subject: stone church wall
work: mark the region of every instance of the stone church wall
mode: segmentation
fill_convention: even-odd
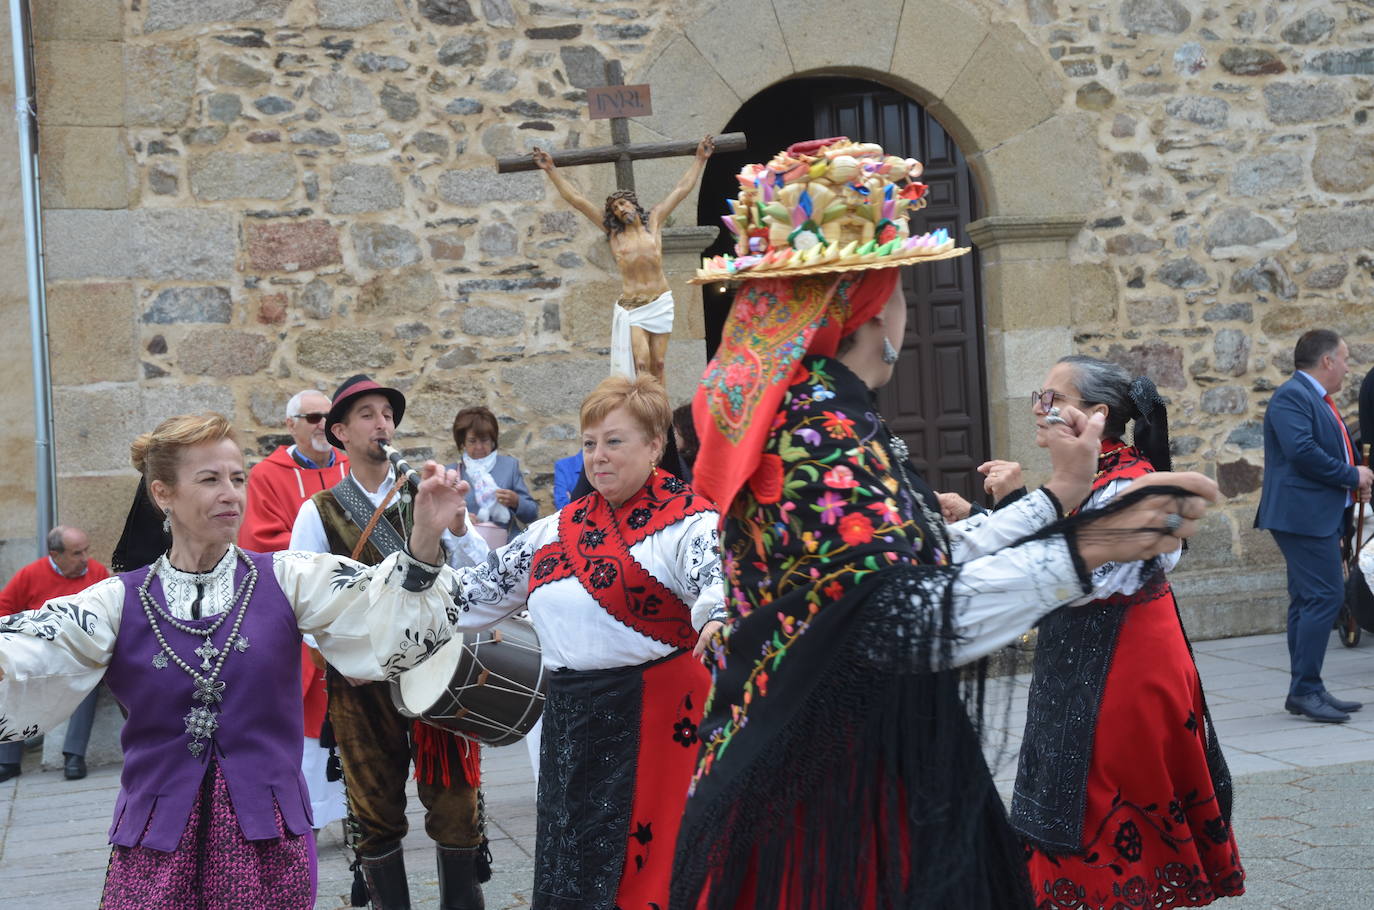
[[[1250,528],[1260,473],[1263,405],[1291,368],[1291,345],[1303,328],[1327,324],[1349,336],[1355,373],[1341,403],[1352,413],[1358,376],[1374,361],[1374,321],[1368,305],[1374,241],[1374,132],[1366,121],[1374,88],[1373,10],[1359,1],[971,0],[865,0],[834,6],[806,0],[665,3],[661,0],[189,0],[34,0],[62,516],[95,527],[98,553],[108,556],[133,487],[126,448],[133,433],[174,412],[212,408],[232,415],[253,458],[275,445],[287,396],[312,384],[328,392],[348,373],[368,370],[408,391],[402,445],[452,458],[447,426],[458,406],[484,402],[503,419],[503,448],[521,458],[546,504],[552,460],[575,449],[576,402],[604,372],[609,307],[619,283],[598,231],[564,206],[538,173],[497,176],[493,159],[538,145],[587,146],[607,142],[609,130],[584,118],[584,88],[599,83],[604,59],[623,60],[628,81],[652,80],[656,115],[632,128],[635,138],[691,138],[724,125],[700,114],[700,97],[721,95],[725,108],[794,73],[844,72],[905,88],[949,123],[986,190],[989,217],[1071,211],[1062,265],[997,250],[984,256],[995,454],[1026,458],[1023,400],[1055,356],[1077,350],[1116,358],[1153,375],[1170,402],[1178,465],[1214,474],[1230,500],[1212,515],[1188,562],[1252,599],[1282,595],[1273,544]],[[670,363],[674,398],[687,398],[702,365],[699,293],[681,284],[693,264],[690,242],[669,260],[681,308]],[[687,165],[683,159],[637,165],[645,200],[656,201]],[[3,394],[17,416],[30,396],[17,359]],[[608,166],[575,175],[593,199],[611,186]],[[1248,630],[1216,613],[1203,621],[1219,630]],[[687,199],[673,224],[693,225],[694,198]],[[1024,179],[990,181],[997,169]]]

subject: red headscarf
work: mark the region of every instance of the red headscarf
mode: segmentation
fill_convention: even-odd
[[[693,417],[701,443],[693,471],[693,488],[715,504],[723,522],[738,491],[755,473],[786,389],[794,383],[803,358],[809,355],[833,356],[841,339],[875,316],[889,300],[901,273],[896,267],[831,275],[751,280],[741,285],[722,333],[722,343],[708,367],[693,401]]]

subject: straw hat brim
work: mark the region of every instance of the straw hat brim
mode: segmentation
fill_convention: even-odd
[[[758,279],[789,278],[832,273],[857,272],[866,270],[907,266],[959,257],[972,251],[970,247],[948,249],[937,254],[890,256],[855,263],[835,262],[770,269],[757,271],[747,270],[740,272],[711,272],[703,274],[699,271],[688,283],[696,285],[723,282],[741,282]]]

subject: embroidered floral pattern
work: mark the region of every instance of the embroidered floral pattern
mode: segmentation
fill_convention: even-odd
[[[812,618],[874,571],[905,562],[947,563],[948,541],[930,547],[921,506],[893,475],[893,458],[887,447],[888,434],[875,414],[837,407],[837,377],[842,370],[847,384],[860,382],[835,362],[822,356],[805,359],[795,382],[783,397],[778,420],[760,463],[778,462],[782,497],[774,503],[761,498],[752,482],[738,498],[722,544],[723,564],[731,612],[739,619],[769,607],[773,600],[801,587],[805,592],[805,615],[777,614],[778,629],[758,657],[730,720],[711,734],[696,774],[701,777],[747,721],[750,705],[767,696],[768,675],[784,663],[790,648],[808,630]],[[716,668],[724,668],[730,633],[728,626],[713,654]],[[851,402],[866,393],[851,388],[843,390]]]

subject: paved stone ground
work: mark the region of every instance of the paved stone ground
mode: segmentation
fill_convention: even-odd
[[[1345,726],[1313,724],[1287,715],[1281,708],[1287,681],[1287,657],[1283,636],[1269,635],[1199,643],[1198,663],[1236,781],[1235,826],[1248,879],[1246,896],[1219,904],[1229,910],[1364,910],[1374,904],[1374,733],[1374,645],[1346,650],[1332,640],[1324,675],[1333,693],[1371,705]],[[118,768],[98,768],[83,782],[65,782],[58,773],[39,773],[36,753],[29,755],[24,776],[0,785],[0,907],[4,910],[59,910],[96,907],[108,855],[105,832],[118,787]],[[490,910],[528,907],[533,859],[534,784],[523,745],[487,751],[484,770],[496,875],[486,890]],[[421,812],[413,809],[406,853],[416,908],[437,908],[437,875]],[[317,910],[346,908],[350,878],[337,824],[321,834],[321,884]],[[1024,714],[1025,677],[1018,677],[1011,686],[1012,703],[1003,711],[992,705],[993,717],[1008,716],[1007,750],[1014,755]],[[1015,774],[1010,760],[997,769],[996,776],[1005,792]]]

